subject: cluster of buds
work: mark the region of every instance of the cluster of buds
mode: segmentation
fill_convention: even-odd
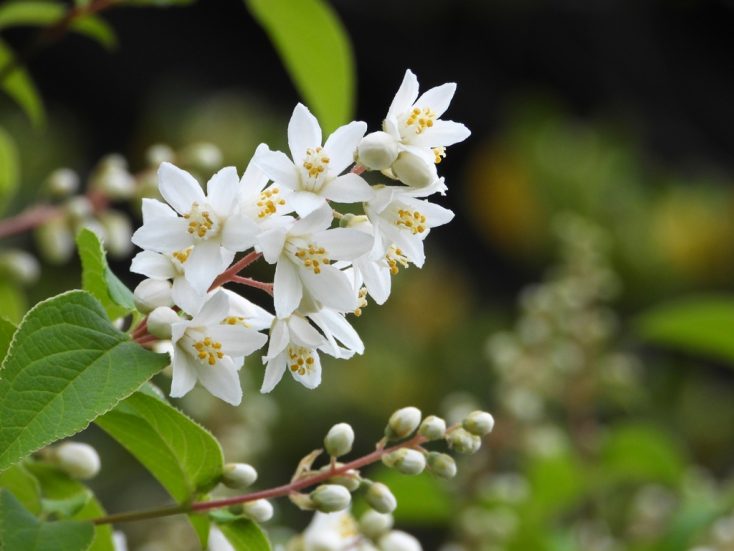
[[[270,341],[262,362],[266,364],[261,392],[271,392],[286,372],[309,389],[321,382],[321,352],[342,360],[364,352],[364,345],[346,316],[361,315],[369,297],[382,305],[391,293],[391,277],[410,264],[421,267],[425,259],[423,241],[432,228],[451,221],[454,213],[424,198],[436,193],[445,194],[446,186],[434,167],[445,155],[445,147],[466,138],[470,133],[463,124],[438,119],[449,106],[456,84],[445,84],[427,91],[419,99],[417,78],[409,70],[390,107],[381,132],[365,136],[367,125],[357,120],[338,128],[325,141],[317,119],[301,103],[295,107],[288,128],[289,155],[260,144],[241,178],[235,167],[222,168],[211,177],[204,191],[193,175],[169,162],[161,163],[158,173],[158,190],[165,202],[143,199],[143,225],[132,235],[132,242],[144,250],[133,259],[131,270],[147,277],[135,291],[138,307],[149,315],[147,327],[151,336],[172,341],[172,397],[185,396],[198,382],[214,395],[236,406],[243,397],[237,374],[246,357]],[[274,314],[222,286],[231,283],[253,286],[273,295]],[[275,267],[273,284],[258,282],[238,274],[260,256]],[[362,206],[363,214],[339,212],[338,203]],[[367,180],[371,173],[397,181],[392,185]]]

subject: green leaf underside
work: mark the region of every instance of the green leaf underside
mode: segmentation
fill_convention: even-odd
[[[99,303],[87,292],[75,290],[62,294],[37,304],[25,317],[19,327],[0,371],[0,467],[0,471],[42,446],[80,431],[99,415],[108,411],[139,387],[168,363],[167,357],[146,351],[112,326]]]
[[[28,510],[36,516],[41,512],[41,488],[36,478],[21,464],[16,464],[0,474],[0,487],[11,492],[21,503]]]
[[[43,105],[34,84],[26,71],[21,65],[13,69],[0,83],[0,88],[20,106],[34,125],[39,126],[43,124],[45,117]],[[14,63],[15,55],[5,42],[0,39],[0,71],[5,67],[9,66]]]
[[[655,307],[637,318],[636,325],[638,334],[646,341],[675,349],[734,362],[734,296],[706,296],[681,298]]]
[[[77,521],[39,522],[8,490],[0,490],[0,541],[4,550],[43,551],[57,551],[61,548],[65,551],[84,551],[88,549],[94,536],[94,530],[91,523]]]
[[[18,152],[11,135],[0,127],[0,214],[5,211],[8,204],[12,199],[16,192],[20,176]]]
[[[18,0],[4,3],[0,8],[0,29],[16,26],[49,26],[63,19],[67,12],[66,6],[55,2],[36,0],[32,2],[25,0]],[[69,28],[73,31],[95,40],[107,48],[114,48],[118,43],[113,29],[102,19],[93,15],[86,15],[75,18]]]
[[[84,228],[77,234],[76,241],[82,265],[82,286],[99,300],[111,319],[116,319],[133,311],[135,307],[132,293],[127,288],[112,272],[107,263],[105,253],[101,242],[95,233],[88,229]]]
[[[290,76],[307,105],[312,109],[326,132],[330,132],[351,119],[353,111],[355,88],[354,57],[349,39],[338,17],[328,3],[322,0],[244,0],[250,11],[272,40]]]
[[[145,466],[178,503],[182,503],[192,499],[198,494],[208,491],[216,484],[221,475],[223,466],[223,454],[218,442],[211,434],[184,414],[167,403],[155,397],[137,391],[113,410],[96,420],[96,424],[116,440]]]
[[[226,538],[236,551],[270,551],[271,547],[268,539],[258,525],[250,520],[240,519],[232,522],[220,523],[217,525]]]

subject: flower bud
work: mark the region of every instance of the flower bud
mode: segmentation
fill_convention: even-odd
[[[419,434],[423,436],[430,441],[442,439],[445,435],[446,428],[446,424],[444,420],[434,415],[430,415],[424,419],[419,428]]]
[[[391,531],[379,540],[379,549],[382,551],[422,551],[421,545],[415,537],[403,531]]]
[[[128,257],[132,250],[132,243],[131,241],[132,229],[130,221],[127,215],[119,211],[108,210],[99,216],[99,220],[104,229],[105,237],[105,247],[111,256],[118,258]]]
[[[310,495],[310,497],[317,510],[326,513],[339,511],[348,508],[351,502],[351,494],[346,488],[340,485],[332,484],[323,484],[316,488]]]
[[[69,260],[75,249],[75,244],[73,235],[63,217],[54,217],[37,228],[35,235],[37,245],[42,257],[48,262],[56,264],[61,264]]]
[[[245,489],[252,485],[257,480],[258,474],[254,467],[248,464],[242,463],[228,463],[223,467],[222,483],[231,488],[236,489]]]
[[[346,423],[340,423],[333,426],[328,432],[324,440],[324,446],[328,454],[332,457],[339,457],[347,454],[351,451],[354,440],[354,432],[351,426]]]
[[[161,339],[171,339],[171,325],[182,320],[175,311],[169,307],[165,306],[155,308],[148,316],[147,321],[147,329],[150,334]]]
[[[362,485],[362,480],[359,471],[351,469],[341,474],[327,479],[327,483],[332,484],[337,484],[345,487],[351,492],[355,491]],[[332,465],[328,464],[319,469],[320,474],[332,470]],[[334,462],[334,468],[340,468],[344,466],[344,464],[339,462]]]
[[[436,170],[435,165],[420,157],[412,153],[406,152],[402,152],[392,165],[393,172],[400,181],[409,186],[416,188],[424,188],[434,183],[438,177]]]
[[[395,468],[403,474],[412,475],[420,474],[424,469],[426,465],[426,461],[423,453],[413,449],[402,448],[382,457],[383,463],[389,467]]]
[[[357,162],[361,165],[371,170],[384,170],[391,166],[398,156],[398,144],[395,138],[383,131],[376,131],[363,137],[357,149]]]
[[[47,187],[51,195],[58,198],[66,197],[75,193],[79,188],[80,181],[77,173],[69,168],[60,168],[53,171],[49,176],[47,180]]]
[[[207,171],[216,169],[222,164],[222,154],[220,149],[214,144],[202,142],[194,144],[188,146],[181,152],[180,156],[182,164],[191,166],[193,168]]]
[[[139,312],[147,313],[158,307],[165,306],[169,307],[173,306],[171,294],[171,283],[166,280],[145,279],[134,289],[134,300]]]
[[[397,500],[390,490],[384,483],[375,482],[370,484],[364,496],[368,504],[376,511],[383,514],[392,513],[397,506]]]
[[[50,455],[51,461],[63,471],[73,478],[84,480],[90,479],[97,475],[100,469],[100,459],[95,449],[88,444],[76,442],[64,442],[52,450]]]
[[[479,450],[481,446],[481,438],[460,427],[450,432],[447,436],[447,440],[449,447],[460,453],[467,454],[472,454]]]
[[[32,284],[37,280],[40,274],[40,267],[36,258],[31,254],[21,250],[9,250],[0,254],[0,275],[10,278],[20,284]]]
[[[174,162],[175,154],[172,148],[165,144],[155,144],[148,148],[145,154],[147,162],[153,167],[156,168],[163,162]]]
[[[93,208],[92,204],[88,198],[83,196],[75,196],[66,201],[64,207],[67,215],[75,222],[81,222],[93,214]]]
[[[103,162],[101,166],[94,175],[92,183],[96,189],[100,190],[105,196],[113,200],[125,200],[130,198],[134,195],[136,188],[136,182],[134,177],[127,170],[126,162],[120,162],[116,161],[110,162]]]
[[[390,439],[397,439],[404,438],[411,435],[417,428],[421,420],[421,414],[420,410],[414,407],[405,407],[394,412],[389,419],[385,432],[386,436]]]
[[[376,540],[381,536],[389,531],[393,527],[394,520],[391,514],[380,513],[371,509],[364,513],[359,520],[359,531],[369,539]]]
[[[434,474],[442,478],[449,479],[455,477],[457,470],[456,464],[453,458],[447,454],[436,452],[429,452],[427,459],[428,469]]]
[[[482,411],[473,411],[464,419],[462,424],[463,428],[471,433],[480,437],[485,436],[493,430],[494,424],[494,418],[490,413]]]
[[[265,522],[271,519],[273,515],[273,508],[271,503],[265,499],[259,499],[254,501],[244,503],[244,514],[253,521],[260,523]]]

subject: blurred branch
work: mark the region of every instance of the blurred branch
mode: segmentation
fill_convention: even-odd
[[[29,208],[17,215],[0,221],[0,238],[3,238],[30,230],[42,224],[48,220],[56,216],[61,214],[61,208],[57,206],[44,204],[36,205]]]

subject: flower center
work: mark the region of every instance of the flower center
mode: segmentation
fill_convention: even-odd
[[[322,265],[327,265],[331,262],[327,255],[328,251],[323,247],[318,247],[312,243],[309,243],[307,247],[301,247],[296,250],[295,255],[303,264],[307,268],[311,270],[316,274],[320,274]]]
[[[198,238],[205,239],[215,234],[219,230],[217,222],[216,216],[195,202],[188,214],[183,216],[188,222],[188,232]]]
[[[198,358],[202,363],[206,363],[210,366],[215,366],[218,360],[223,358],[224,354],[221,350],[222,345],[219,341],[214,341],[209,337],[205,337],[204,339],[194,342],[192,346],[193,347]]]
[[[246,328],[250,328],[250,324],[246,321],[244,317],[240,316],[229,316],[223,320],[222,324],[233,325],[240,325]]]
[[[403,253],[401,249],[391,245],[386,253],[385,258],[389,266],[391,274],[395,275],[399,273],[399,265],[407,269],[409,266],[407,257],[403,255]]]
[[[306,170],[309,176],[310,177],[316,179],[327,170],[330,160],[321,147],[320,146],[315,148],[308,148],[306,151],[306,155],[304,159],[303,166]]]
[[[183,265],[188,259],[193,249],[193,245],[184,249],[178,251],[174,251],[170,256],[172,260],[174,265],[179,272],[183,272]]]
[[[368,290],[363,286],[358,293],[358,306],[353,312],[355,316],[360,317],[364,308],[368,306],[367,296]]]
[[[256,206],[259,208],[258,214],[258,218],[264,218],[276,213],[278,206],[283,206],[287,202],[279,196],[280,191],[278,187],[272,187],[261,192]]]
[[[315,362],[313,349],[297,346],[289,346],[288,350],[289,362],[289,367],[292,372],[303,376],[304,375],[312,370]]]
[[[426,228],[425,224],[426,222],[426,217],[421,212],[416,210],[412,211],[407,209],[398,209],[397,213],[398,215],[395,221],[395,225],[402,229],[406,229],[411,231],[413,235],[419,234],[425,232]]]
[[[417,107],[414,107],[406,119],[405,123],[407,127],[415,127],[415,133],[420,134],[428,128],[432,127],[436,118],[436,114],[428,107],[421,109]]]

